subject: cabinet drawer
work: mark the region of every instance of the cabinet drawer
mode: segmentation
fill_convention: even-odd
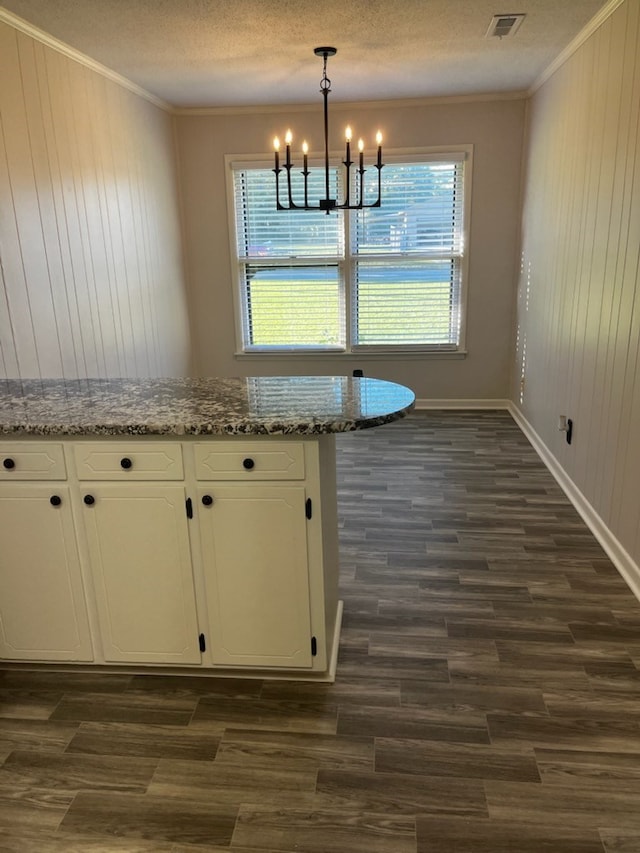
[[[120,443],[100,442],[94,443],[78,444],[73,447],[78,480],[183,480],[183,468],[181,447],[180,443]]]
[[[0,481],[35,480],[66,480],[66,469],[62,444],[48,443],[14,442],[1,442],[0,447]]]
[[[304,447],[303,443],[268,441],[262,442],[235,440],[218,443],[196,443],[195,448],[195,462],[197,479],[204,480],[290,480],[304,479]]]

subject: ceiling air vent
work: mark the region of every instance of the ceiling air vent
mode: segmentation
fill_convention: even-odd
[[[497,37],[501,38],[514,36],[525,17],[525,14],[504,14],[494,16],[485,37]]]

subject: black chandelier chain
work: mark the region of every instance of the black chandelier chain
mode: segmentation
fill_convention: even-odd
[[[331,198],[329,148],[328,96],[331,91],[331,82],[327,75],[327,67],[328,57],[336,55],[337,49],[333,47],[319,47],[314,49],[315,55],[323,57],[323,74],[320,84],[320,91],[323,97],[324,131],[324,157],[325,197],[316,204],[309,204],[308,197],[308,149],[306,141],[302,144],[303,158],[303,182],[304,204],[294,203],[292,187],[292,170],[295,166],[291,159],[291,148],[292,136],[289,130],[285,137],[285,162],[281,168],[279,153],[280,144],[278,139],[274,139],[275,156],[276,202],[277,210],[323,210],[328,214],[333,210],[356,210],[381,206],[381,171],[384,165],[382,161],[381,134],[377,133],[377,160],[373,165],[377,172],[377,199],[367,204],[364,200],[364,176],[366,171],[364,167],[363,140],[358,140],[359,154],[358,164],[355,170],[357,199],[353,204],[351,198],[351,169],[355,164],[351,157],[351,130],[347,127],[345,159],[341,162],[346,169],[344,202],[338,203],[336,199]],[[282,203],[280,197],[280,173],[286,171],[286,202]]]

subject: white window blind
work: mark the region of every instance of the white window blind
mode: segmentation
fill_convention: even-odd
[[[464,162],[425,162],[386,165],[384,171],[384,202],[382,207],[364,210],[356,214],[352,248],[354,263],[354,344],[358,346],[394,346],[456,349],[459,342],[461,315],[461,263],[464,247]]]
[[[274,176],[270,169],[235,169],[234,174],[235,214],[242,311],[243,345],[244,350],[301,349],[345,349],[344,324],[345,304],[342,268],[344,257],[344,231],[341,215],[327,215],[319,211],[277,211],[275,207]],[[313,168],[309,181],[309,198],[319,198],[324,192],[324,172]]]
[[[462,320],[465,217],[465,156],[455,156],[386,164],[382,172],[383,207],[353,212],[276,211],[273,170],[232,162],[236,247],[243,351],[408,349],[429,350],[458,350]],[[308,198],[313,203],[324,194],[324,170],[311,167]],[[335,168],[331,175],[336,198],[343,198],[342,169]],[[295,201],[302,203],[297,173],[292,175]]]

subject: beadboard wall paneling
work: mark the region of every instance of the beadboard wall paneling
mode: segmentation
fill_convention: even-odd
[[[528,111],[527,150],[523,210],[521,271],[517,307],[517,337],[513,397],[525,417],[564,470],[636,565],[640,567],[640,134],[640,3],[636,0],[623,2],[592,36],[532,97]],[[573,419],[574,431],[571,447],[557,428],[559,414]]]
[[[0,375],[11,378],[182,375],[190,373],[190,345],[182,254],[172,120],[165,112],[110,80],[7,25],[0,22]]]

